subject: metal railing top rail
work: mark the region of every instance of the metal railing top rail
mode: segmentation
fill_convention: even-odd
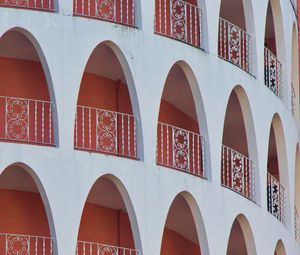
[[[235,153],[236,153],[245,158],[247,158],[255,167],[255,162],[252,160],[247,156],[232,148],[228,146],[222,144],[222,147],[226,148],[234,152]]]
[[[142,254],[141,251],[140,251],[136,249],[129,248],[123,247],[112,245],[100,243],[87,241],[78,240],[77,243],[83,244],[87,244],[101,246],[105,246],[110,247],[116,249],[122,249],[130,251],[136,252],[141,255]]]
[[[237,28],[241,31],[250,36],[251,37],[252,37],[254,36],[245,30],[241,28],[235,24],[221,17],[219,17],[219,20],[225,21],[224,22],[229,24]]]
[[[54,102],[45,100],[33,99],[20,97],[6,96],[0,96],[0,98],[5,99],[11,99],[24,100],[37,102],[44,103],[48,103],[53,105],[53,106],[55,105]]]
[[[31,235],[24,234],[8,233],[6,233],[0,232],[0,235],[5,236],[16,236],[14,235],[18,236],[31,238],[52,239],[54,242],[55,240],[55,238],[53,237],[45,236],[35,235],[29,234]]]
[[[101,111],[106,112],[111,112],[115,114],[119,114],[132,117],[136,120],[138,120],[138,119],[134,114],[130,114],[122,112],[121,112],[110,110],[99,108],[87,106],[81,105],[77,105],[77,107],[90,109],[93,110]]]
[[[158,124],[164,125],[172,128],[179,129],[180,129],[188,133],[190,133],[198,136],[204,139],[205,141],[205,137],[200,135],[201,134],[185,129],[180,127],[165,123],[161,122],[158,122]]]

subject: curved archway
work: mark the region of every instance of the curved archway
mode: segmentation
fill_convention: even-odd
[[[244,215],[239,215],[234,221],[231,230],[228,242],[227,253],[225,254],[229,255],[233,255],[237,254],[242,255],[256,255],[257,253],[253,235],[250,224]]]
[[[205,165],[206,160],[205,149],[205,138],[199,134],[206,129],[206,121],[203,106],[199,92],[197,82],[190,68],[185,62],[180,61],[173,65],[168,74],[162,95],[159,113],[157,131],[157,164],[202,177],[207,177],[207,172]]]
[[[265,85],[279,98],[284,101],[286,100],[286,89],[283,85],[284,75],[284,70],[283,65],[285,65],[285,42],[280,38],[284,38],[284,32],[282,16],[281,8],[279,0],[269,0],[268,4],[266,16],[265,34],[265,38],[264,45],[265,43],[264,54],[264,65],[265,81]]]
[[[54,241],[55,234],[52,216],[47,198],[44,190],[38,178],[32,170],[27,166],[21,163],[17,163],[9,166],[0,174],[0,218],[2,219],[0,223],[0,253],[9,254],[30,253],[28,252],[34,250],[37,255],[42,254],[53,254],[56,249]]]
[[[75,149],[91,151],[137,159],[141,157],[142,148],[141,129],[140,125],[137,125],[137,120],[140,116],[137,98],[133,80],[129,67],[124,56],[119,48],[113,42],[103,42],[96,47],[89,58],[82,79],[78,96],[77,109],[75,123],[75,132],[74,147]]]
[[[222,0],[220,5],[219,24],[219,38],[218,51],[219,57],[224,59],[239,67],[249,73],[254,74],[256,73],[256,49],[255,40],[252,39],[252,35],[255,35],[254,15],[251,0],[237,0],[239,1]],[[231,12],[234,8],[235,12]]]
[[[286,224],[289,218],[289,211],[287,210],[289,207],[288,191],[289,185],[287,169],[287,160],[285,142],[282,124],[279,115],[275,114],[271,123],[269,140],[268,151],[267,176],[267,199],[268,211],[276,217],[280,221],[284,224]]]
[[[13,28],[3,34],[0,40],[0,62],[2,73],[0,80],[2,85],[0,91],[0,120],[3,124],[0,129],[0,139],[7,141],[30,143],[51,146],[58,144],[58,135],[57,114],[53,107],[55,103],[54,91],[50,74],[45,58],[38,43],[32,35],[26,30],[19,28]]]
[[[284,245],[282,241],[283,240],[279,240],[277,243],[275,250],[274,255],[286,255],[286,253]]]
[[[116,254],[126,254],[139,255],[141,251],[141,245],[140,236],[133,206],[126,190],[122,183],[116,177],[109,175],[105,175],[97,180],[92,187],[89,193],[83,209],[78,235],[77,249],[76,254],[81,255],[86,255],[101,254],[106,252]]]
[[[161,246],[161,255],[174,255],[187,254],[194,255],[209,254],[208,245],[204,223],[202,219],[201,214],[198,207],[196,202],[190,194],[186,192],[183,192],[175,197],[169,210],[164,229]]]
[[[297,29],[297,25],[294,22],[293,26],[292,37],[291,61],[291,108],[292,112],[296,117],[299,116],[299,110],[297,106],[299,105],[299,85],[298,87],[299,81],[299,60],[298,55],[299,57],[298,50],[298,42]]]
[[[241,86],[237,86],[233,90],[230,95],[227,106],[224,122],[222,148],[221,175],[221,181],[222,185],[254,201],[259,201],[259,178],[257,162],[257,152],[256,139],[252,114],[247,95]]]

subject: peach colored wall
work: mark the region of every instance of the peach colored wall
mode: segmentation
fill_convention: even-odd
[[[199,133],[199,131],[198,122],[177,108],[173,105],[164,100],[161,100],[160,110],[159,115],[159,122],[161,122],[179,127],[198,133]]]
[[[119,83],[121,81],[116,81],[100,76],[93,74],[87,73],[85,72],[82,79],[78,100],[78,105],[88,106],[107,110],[116,111],[132,114],[132,110],[130,97],[128,89],[126,84]]]
[[[279,173],[278,158],[274,156],[275,157],[269,157],[268,160],[268,172],[278,179],[279,180],[280,180],[279,177]]]
[[[99,243],[106,244],[128,248],[134,248],[134,242],[129,219],[127,213],[123,212],[119,210],[112,209],[89,203],[86,203],[82,215],[78,237],[78,240],[82,241],[86,241]]]
[[[266,38],[265,41],[266,47],[270,50],[271,50],[272,53],[276,55],[276,44],[275,37],[271,38]]]
[[[0,82],[0,96],[21,97],[21,98],[36,99],[50,101],[47,83],[43,69],[41,63],[37,62],[21,60],[9,58],[0,57],[0,67],[1,71]]]
[[[38,193],[10,190],[4,189],[0,189],[0,233],[12,233],[32,235],[45,236],[50,236],[50,234],[47,217],[42,199]]]
[[[201,255],[200,249],[199,245],[196,244],[192,242],[176,232],[169,229],[165,228],[164,231],[161,250],[161,255],[181,255],[185,254],[192,255]]]

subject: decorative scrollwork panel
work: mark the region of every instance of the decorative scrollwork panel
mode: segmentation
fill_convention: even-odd
[[[96,0],[96,13],[97,17],[102,19],[114,21],[115,19],[115,1],[117,0]]]
[[[6,243],[6,255],[30,255],[30,248],[29,237],[22,236],[16,235],[9,235],[11,236],[7,236]]]
[[[112,153],[116,154],[117,152],[117,114],[114,112],[99,110],[97,112],[97,150],[108,153]]]
[[[229,56],[229,61],[238,66],[242,65],[241,64],[241,31],[238,27],[231,24],[229,24],[228,29]]]
[[[29,5],[29,0],[6,0],[5,4],[11,6],[24,7],[28,7]]]
[[[236,152],[232,152],[232,164],[231,162],[232,168],[232,187],[236,192],[243,193],[244,189],[244,158],[241,154]]]
[[[187,131],[179,128],[174,128],[173,133],[173,142],[174,140],[173,149],[174,153],[173,158],[174,156],[174,162],[173,162],[175,167],[182,170],[188,170],[189,168],[189,135]]]
[[[186,33],[187,35],[186,26],[186,3],[180,0],[174,0],[172,1],[171,2],[171,33],[173,37],[179,40],[186,41]]]
[[[100,245],[98,249],[98,255],[118,255],[118,248],[116,247],[108,246]]]

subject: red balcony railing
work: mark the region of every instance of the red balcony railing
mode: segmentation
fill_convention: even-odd
[[[185,172],[202,177],[206,177],[205,174],[204,162],[205,144],[205,139],[198,134],[184,129],[163,123],[159,122],[157,132],[158,132],[157,143],[157,164]]]
[[[255,166],[254,162],[247,157],[236,151],[222,144],[222,172],[221,181],[222,185],[244,196],[253,201],[255,201],[255,177],[254,172]]]
[[[155,3],[155,26],[154,24],[155,33],[167,36],[172,38],[192,45],[197,47],[201,47],[202,27],[201,28],[202,10],[198,6],[188,3],[183,0],[156,0]]]
[[[265,47],[264,52],[264,61],[265,81],[265,85],[278,97],[282,100],[283,100],[283,96],[282,75],[282,65],[275,55],[269,49]]]
[[[36,100],[20,98],[6,97],[0,97],[0,138],[1,140],[47,145],[53,146],[54,144],[53,126],[52,121],[53,103],[46,101]]]
[[[268,207],[268,211],[272,214],[281,222],[285,225],[286,221],[285,206],[285,189],[275,177],[268,173],[267,176],[267,194],[268,204],[267,202]]]
[[[34,9],[32,10],[46,11],[53,12],[54,10],[54,0],[0,0],[0,6],[11,7],[17,8]]]
[[[132,158],[137,158],[136,125],[137,121],[135,116],[128,114],[84,106],[77,106],[77,110],[75,124],[75,142],[74,147],[77,149],[98,152],[106,154],[112,154]]]
[[[133,249],[126,248],[108,245],[106,244],[102,244],[91,242],[81,241],[77,241],[76,255],[143,255],[140,251]]]
[[[53,255],[54,245],[54,239],[49,237],[33,236],[29,235],[11,234],[4,233],[0,233],[0,254],[3,255]]]
[[[237,26],[222,18],[219,18],[219,40],[218,51],[219,57],[224,59],[237,66],[249,73],[252,73],[251,67],[252,63],[252,38],[248,33]]]
[[[104,20],[121,24],[129,26],[135,26],[135,0],[74,0],[74,15]]]

